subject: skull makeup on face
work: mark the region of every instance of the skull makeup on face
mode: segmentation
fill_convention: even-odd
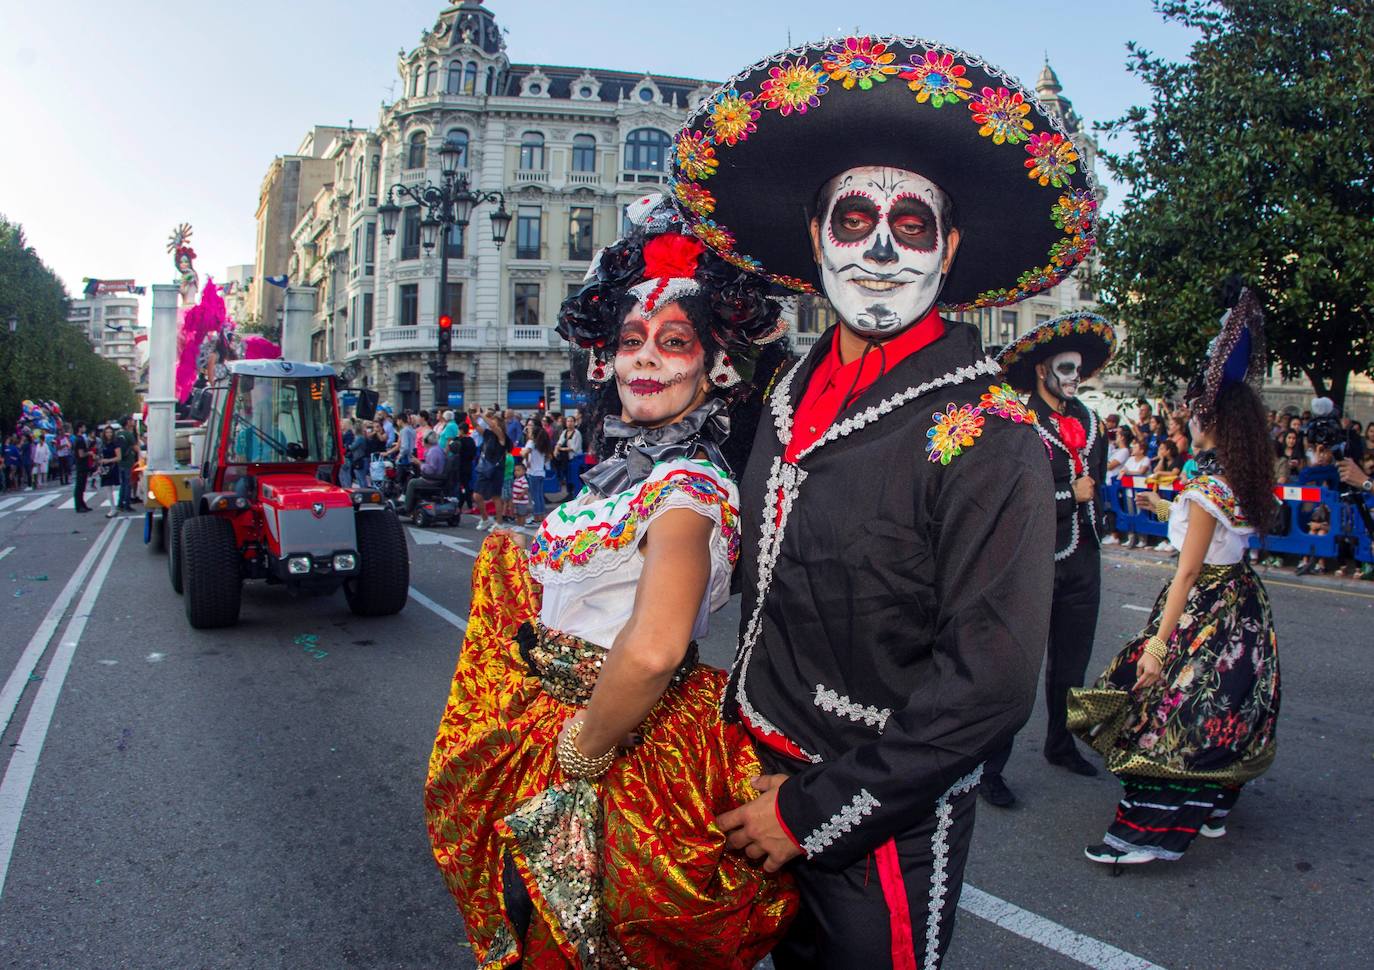
[[[944,222],[951,208],[943,190],[921,175],[889,167],[868,166],[850,169],[827,184],[812,230],[826,295],[850,329],[862,335],[880,338],[891,337],[926,315],[937,299],[957,237]]]
[[[1076,351],[1069,351],[1052,356],[1037,366],[1037,375],[1043,391],[1058,400],[1065,401],[1076,398],[1078,387],[1081,379],[1082,355]]]

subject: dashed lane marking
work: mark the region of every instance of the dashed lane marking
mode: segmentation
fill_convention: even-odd
[[[3,560],[7,556],[14,551],[15,547],[11,546],[4,549],[0,551],[0,560]]]
[[[29,496],[22,495],[14,496],[4,499],[0,499],[0,509],[5,509],[22,501]]]
[[[414,600],[460,630],[466,631],[467,627],[466,621],[454,613],[425,595],[413,587],[409,587],[409,597]]]
[[[1164,970],[1160,966],[1106,943],[1082,934],[969,885],[965,883],[958,907],[1014,934],[1097,970]]]
[[[3,893],[8,869],[25,805],[60,693],[80,639],[116,557],[130,521],[126,519],[114,524],[113,539],[106,543],[103,556],[83,594],[52,657],[26,719],[16,747],[0,783],[0,897]]]
[[[1122,609],[1146,613],[1150,613],[1152,608],[1133,604],[1126,604],[1121,604]]]
[[[28,512],[35,511],[47,505],[59,497],[64,493],[58,492],[52,492],[33,499],[32,501],[13,510],[19,512]]]

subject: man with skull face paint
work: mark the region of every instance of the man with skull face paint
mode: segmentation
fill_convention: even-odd
[[[969,844],[982,762],[1011,738],[1029,716],[1048,630],[1053,570],[1052,484],[1031,412],[1003,385],[973,326],[942,319],[940,311],[1006,305],[1052,285],[1085,253],[1094,207],[1090,181],[1068,162],[1072,143],[1020,84],[959,50],[904,38],[854,37],[785,51],[736,76],[699,108],[675,141],[674,192],[696,234],[725,258],[803,294],[822,289],[842,320],[772,386],[741,488],[742,635],[722,709],[753,736],[766,772],[753,783],[762,796],[717,818],[729,845],[773,871],[787,865],[802,889],[803,911],[773,956],[776,967],[936,967],[949,942]]]
[[[1056,523],[1054,596],[1045,669],[1045,690],[1048,722],[1043,754],[1048,761],[1083,776],[1096,776],[1098,770],[1080,754],[1066,725],[1068,692],[1081,687],[1091,655],[1099,607],[1101,576],[1096,487],[1106,476],[1107,440],[1097,415],[1076,397],[1080,383],[1092,377],[1108,362],[1115,345],[1115,333],[1106,319],[1089,312],[1073,312],[1046,322],[1004,349],[999,356],[1008,385],[1031,396],[1030,404],[1045,417],[1036,426],[1045,444],[1053,476]],[[993,806],[1010,807],[1016,799],[1001,776],[1013,748],[1010,738],[1004,748],[986,761],[982,794]]]

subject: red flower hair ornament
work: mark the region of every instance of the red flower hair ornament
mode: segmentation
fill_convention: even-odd
[[[705,249],[704,244],[695,238],[669,232],[651,239],[644,247],[645,280],[628,290],[642,306],[645,316],[651,315],[665,305],[701,291],[695,278],[699,260]]]

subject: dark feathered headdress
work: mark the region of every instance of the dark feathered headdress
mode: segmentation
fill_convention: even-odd
[[[1256,384],[1262,382],[1266,369],[1266,344],[1263,326],[1263,313],[1259,299],[1254,290],[1241,286],[1234,302],[1222,317],[1220,331],[1211,341],[1201,369],[1190,383],[1185,397],[1190,409],[1205,424],[1210,424],[1214,418],[1216,402],[1227,385],[1244,381]],[[1228,284],[1228,289],[1234,292],[1237,285]]]

